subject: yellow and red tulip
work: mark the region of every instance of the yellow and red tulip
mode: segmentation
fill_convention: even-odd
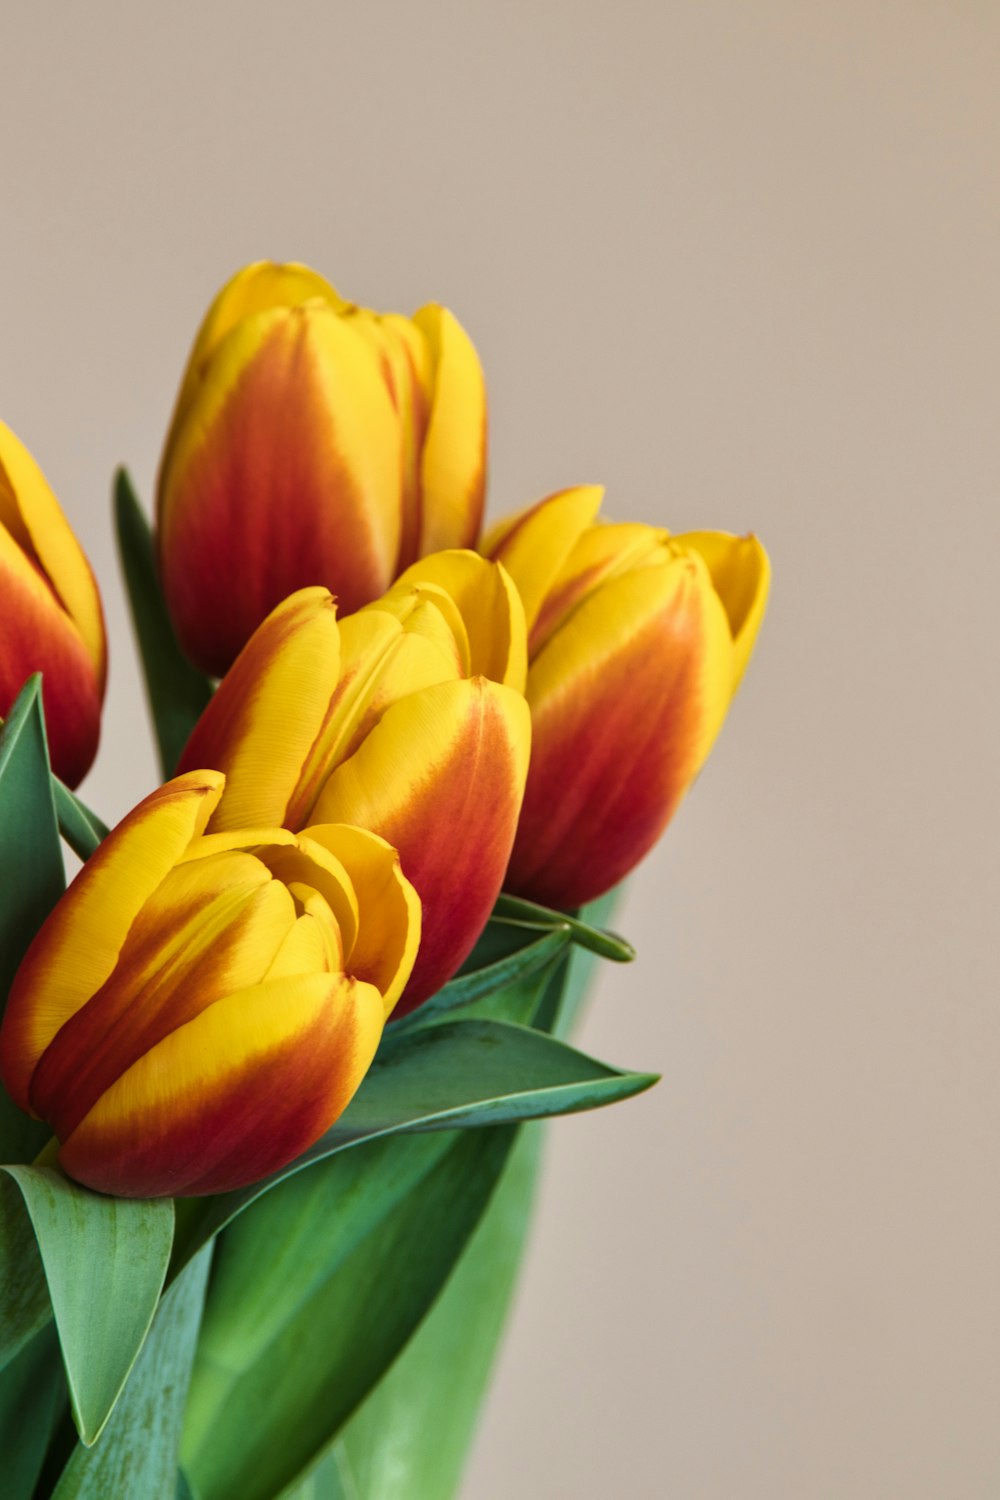
[[[220,292],[201,326],[184,375],[161,466],[158,501],[158,550],[165,596],[181,643],[196,665],[221,676],[267,613],[302,586],[324,585],[338,596],[342,612],[351,612],[378,597],[411,562],[432,551],[474,545],[482,517],[486,456],[486,397],[478,355],[453,314],[438,305],[423,306],[412,318],[369,311],[343,300],[321,276],[303,266],[260,262],[241,270]]]
[[[106,641],[100,597],[91,569],[45,477],[30,453],[8,427],[0,423],[0,712],[0,720],[8,714],[25,680],[35,672],[43,673],[43,698],[53,770],[74,788],[90,768],[97,750],[106,674]]]
[[[577,907],[610,889],[649,851],[705,760],[748,660],[765,608],[769,576],[767,556],[757,540],[704,531],[675,537],[646,525],[604,525],[597,520],[603,491],[581,486],[555,495],[499,525],[484,542],[484,552],[505,565],[521,592],[527,617],[529,654],[527,693],[533,725],[532,757],[522,812],[505,887],[512,892],[558,908]]]
[[[18,1105],[51,1124],[60,1142],[59,1161],[68,1174],[92,1188],[122,1196],[195,1195],[225,1191],[259,1179],[295,1158],[324,1132],[346,1107],[372,1061],[384,1024],[408,977],[419,941],[420,904],[391,847],[371,833],[345,826],[313,826],[297,835],[276,827],[205,836],[204,830],[223,793],[223,776],[199,771],[179,777],[150,795],[117,827],[86,864],[39,932],[14,981],[0,1038],[3,1081]]]
[[[300,591],[279,605],[261,625],[222,682],[198,724],[181,758],[181,770],[206,763],[226,773],[227,788],[209,827],[228,830],[264,822],[298,829],[311,822],[351,823],[371,829],[392,844],[422,900],[424,939],[397,1014],[405,1013],[439,988],[456,970],[476,942],[500,889],[514,837],[528,766],[531,721],[523,695],[526,663],[525,616],[506,571],[468,551],[437,554],[412,566],[384,597],[338,623],[333,598],[321,587]]]

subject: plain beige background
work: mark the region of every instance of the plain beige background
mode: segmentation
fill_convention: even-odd
[[[0,412],[37,454],[96,563],[115,644],[104,753],[85,790],[104,815],[116,818],[151,785],[152,764],[110,541],[107,496],[111,466],[127,459],[147,499],[177,380],[203,306],[230,271],[259,255],[308,260],[354,299],[407,311],[430,298],[449,302],[478,342],[491,386],[493,515],[573,481],[606,482],[612,514],[684,527],[756,528],[771,548],[777,581],[757,658],[711,762],[660,849],[635,878],[620,923],[640,948],[634,968],[608,974],[584,1026],[583,1045],[614,1062],[663,1070],[663,1083],[645,1098],[553,1128],[543,1204],[513,1327],[466,1484],[470,1500],[988,1500],[1000,1493],[996,994],[990,925],[996,906],[997,723],[994,630],[998,544],[1000,13],[992,0],[664,0],[660,3],[174,4],[7,4],[1,9]]]

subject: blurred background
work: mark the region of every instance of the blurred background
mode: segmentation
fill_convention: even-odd
[[[451,305],[478,344],[490,384],[492,516],[576,481],[604,482],[612,517],[760,533],[776,569],[772,605],[751,671],[709,764],[659,849],[634,876],[617,924],[639,947],[634,966],[604,974],[579,1040],[598,1057],[664,1073],[654,1092],[610,1110],[554,1123],[530,1260],[465,1489],[471,1500],[778,1500],[985,1500],[1000,1493],[1000,1244],[995,947],[998,725],[993,617],[1000,536],[1000,187],[1000,11],[986,0],[683,0],[378,3],[24,4],[7,0],[1,13],[0,413],[38,457],[97,568],[115,645],[103,752],[83,794],[111,821],[149,790],[155,774],[108,524],[110,471],[127,461],[147,502],[183,361],[206,304],[232,270],[259,256],[306,260],[358,302],[407,311],[432,298]]]

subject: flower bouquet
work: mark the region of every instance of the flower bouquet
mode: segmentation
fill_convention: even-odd
[[[118,541],[164,779],[112,830],[74,793],[96,754],[107,658],[101,603],[91,571],[37,463],[14,434],[0,425],[0,997],[0,1445],[3,1500],[445,1500],[456,1493],[530,1218],[540,1119],[625,1100],[656,1080],[585,1057],[566,1040],[593,961],[631,959],[630,946],[604,926],[614,889],[657,839],[709,752],[752,649],[767,599],[768,561],[756,539],[601,521],[599,488],[568,488],[481,532],[488,435],[483,377],[472,341],[444,307],[382,316],[349,303],[305,266],[260,263],[239,272],[212,303],[194,343],[165,445],[152,532],[124,471],[114,483]],[[66,888],[62,844],[83,863]]]

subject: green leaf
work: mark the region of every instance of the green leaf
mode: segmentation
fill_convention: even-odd
[[[23,1198],[11,1179],[0,1171],[0,1371],[16,1359],[35,1334],[52,1320],[52,1307],[35,1232]]]
[[[487,940],[488,948],[480,947],[474,957],[488,952],[487,960],[479,965],[469,966],[417,1009],[392,1026],[392,1033],[416,1025],[425,1025],[459,1008],[463,1008],[504,991],[508,1000],[504,1018],[511,1019],[510,990],[513,985],[521,985],[548,967],[570,945],[570,927],[564,923],[557,927],[537,932],[518,927],[495,924]]]
[[[65,879],[52,793],[41,697],[41,677],[36,675],[25,685],[0,730],[0,1008],[4,1007],[14,975],[33,937],[64,890]],[[0,1086],[0,1157],[9,1161],[30,1161],[38,1152],[50,1132],[21,1112]]]
[[[456,1493],[511,1303],[533,1206],[543,1133],[538,1125],[523,1128],[494,1195],[445,1288],[405,1349],[340,1433],[330,1456],[337,1470],[326,1482],[341,1484],[341,1494],[367,1500],[442,1500]],[[337,1489],[318,1490],[318,1497],[337,1496]]]
[[[95,1442],[110,1415],[149,1330],[168,1265],[173,1234],[172,1200],[127,1200],[92,1193],[47,1166],[8,1166],[1,1168],[18,1186],[36,1235],[63,1355],[74,1418],[84,1444]]]
[[[61,1404],[65,1399],[65,1385],[55,1329],[50,1326],[39,1331],[15,1359],[0,1374],[0,1445],[4,1500],[31,1500]]]
[[[53,775],[52,786],[59,830],[71,849],[84,861],[94,853],[109,831],[104,822],[62,782]]]
[[[635,949],[623,937],[595,926],[573,915],[549,909],[525,899],[502,893],[495,903],[492,920],[524,923],[546,927],[569,926],[573,940],[578,945],[600,956],[619,962],[631,962],[635,957]]]
[[[196,1345],[211,1252],[207,1247],[188,1267],[161,1301],[148,1337],[118,1405],[101,1438],[94,1447],[76,1447],[54,1491],[53,1500],[152,1500],[184,1494],[178,1476],[178,1454],[187,1386]]]
[[[121,467],[115,475],[114,496],[116,527],[121,562],[130,602],[133,621],[143,665],[149,706],[154,725],[164,778],[171,776],[197,719],[211,697],[211,683],[187,661],[177,642],[161,590],[149,524],[143,514],[127,471]]]
[[[642,1092],[657,1081],[657,1075],[616,1070],[530,1028],[495,1021],[465,1020],[410,1030],[386,1037],[373,1065],[347,1111],[317,1143],[279,1174],[242,1190],[207,1200],[199,1209],[185,1249],[188,1254],[276,1184],[320,1160],[365,1141],[406,1132],[504,1124],[592,1109]]]
[[[183,1452],[184,1467],[200,1500],[269,1500],[286,1485],[297,1483],[318,1460],[344,1420],[373,1386],[427,1311],[488,1201],[511,1145],[511,1131],[485,1131],[459,1135],[409,1193],[344,1255],[332,1254],[330,1274],[318,1285],[312,1274],[292,1312],[262,1351],[254,1345],[249,1365],[241,1362],[242,1333],[230,1344],[222,1327],[212,1325],[211,1298],[206,1313],[206,1333],[193,1377]],[[280,1212],[267,1197],[254,1211],[274,1220],[280,1232]],[[345,1167],[335,1158],[323,1169],[335,1177]],[[336,1240],[338,1217],[334,1217],[324,1231]],[[420,1142],[417,1147],[436,1152],[435,1142]],[[231,1231],[235,1241],[249,1218]],[[227,1253],[225,1241],[220,1250],[220,1268]]]

